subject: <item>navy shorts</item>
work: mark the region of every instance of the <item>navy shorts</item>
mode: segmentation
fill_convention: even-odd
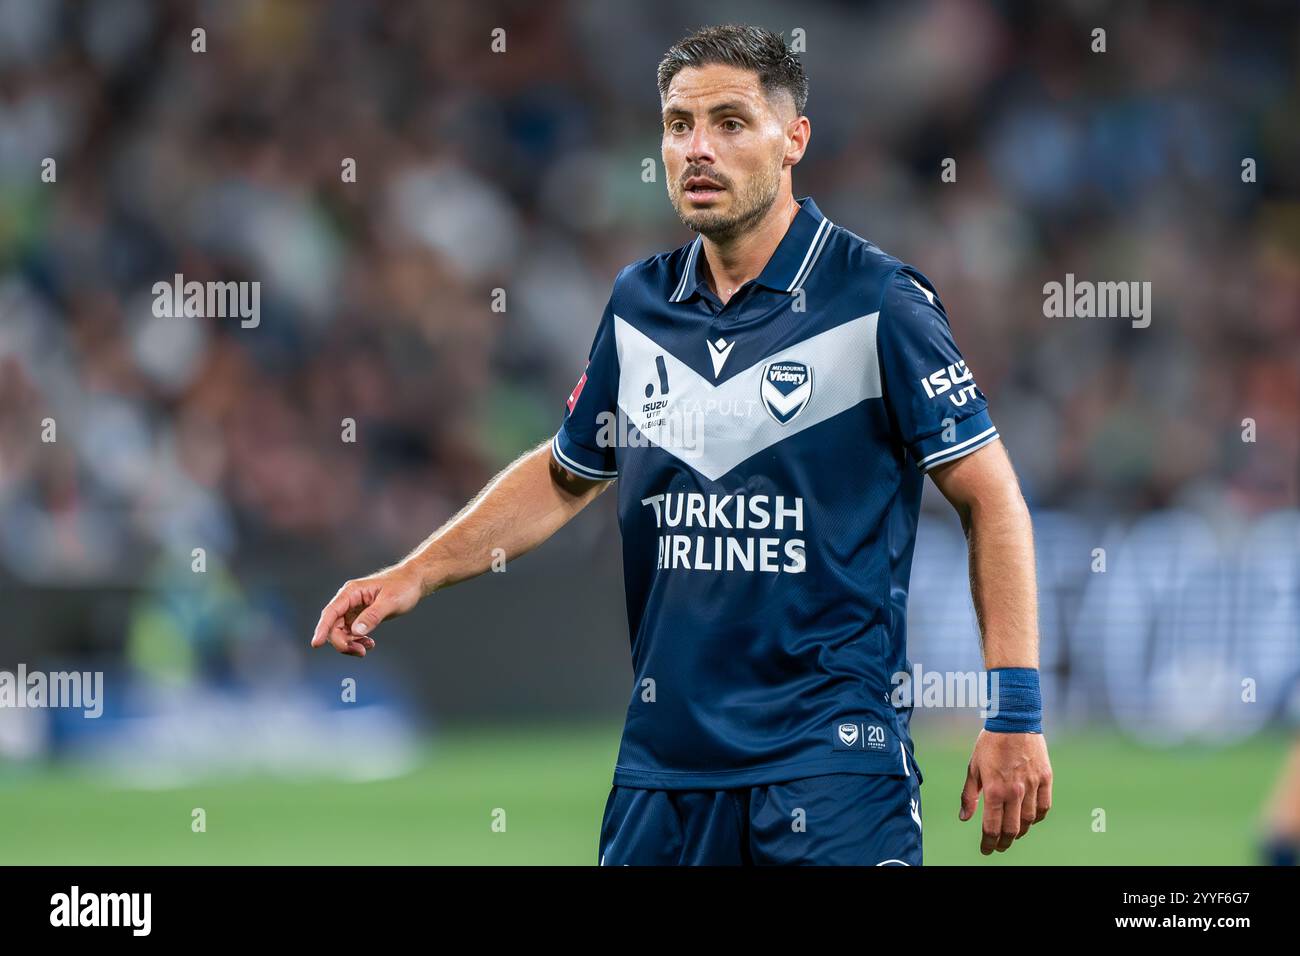
[[[757,786],[716,790],[667,790],[613,786],[608,797],[601,826],[598,858],[601,865],[922,865],[920,790],[916,775],[873,775],[838,773]]]

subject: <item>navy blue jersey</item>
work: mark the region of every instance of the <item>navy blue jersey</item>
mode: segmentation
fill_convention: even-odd
[[[982,395],[955,344],[943,305],[926,276],[824,216],[808,196],[760,276],[744,284],[724,306],[704,282],[701,239],[629,265],[619,274],[551,448],[556,460],[578,475],[616,480],[634,681],[614,779],[619,786],[683,789],[743,787],[835,772],[906,774],[916,771],[908,728],[911,712],[891,703],[895,675],[909,672],[905,626],[908,583],[925,470],[975,451],[998,437]]]

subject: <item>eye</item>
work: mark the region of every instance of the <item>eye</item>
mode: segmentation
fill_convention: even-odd
[[[742,123],[737,119],[733,118],[729,118],[723,121],[723,125],[724,127],[730,124],[734,124],[734,131],[738,130],[742,127]]]
[[[674,133],[679,131],[677,128],[679,125],[685,127],[685,122],[679,119],[671,122],[668,127],[669,131]]]

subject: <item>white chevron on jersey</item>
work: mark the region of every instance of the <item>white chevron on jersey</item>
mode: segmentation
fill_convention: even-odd
[[[619,373],[618,406],[648,441],[682,460],[709,480],[717,480],[742,462],[802,430],[812,427],[869,399],[883,396],[876,344],[877,312],[859,317],[773,353],[716,385],[618,315],[614,316]],[[778,361],[802,362],[813,370],[816,385],[804,410],[783,426],[764,409],[761,388],[764,367]],[[648,403],[645,386],[659,381],[656,360],[661,355],[667,372],[668,392]],[[661,414],[675,427],[654,429],[655,413],[646,408],[668,400]]]
[[[908,276],[909,281],[919,290],[923,293],[930,304],[933,305],[935,298],[932,292],[931,292],[914,279]]]

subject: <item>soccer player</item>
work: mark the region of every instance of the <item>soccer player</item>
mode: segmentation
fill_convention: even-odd
[[[997,689],[996,707],[975,743],[960,801],[959,819],[971,819],[983,792],[981,852],[1005,851],[1049,812],[1052,777],[1041,726],[1033,549],[1029,514],[981,391],[954,343],[944,305],[926,276],[828,219],[811,197],[793,198],[791,173],[808,148],[807,78],[780,35],[744,25],[704,29],[674,45],[659,66],[663,158],[669,197],[694,240],[621,270],[556,434],[497,475],[470,504],[397,565],[344,585],[321,613],[312,644],[364,657],[379,622],[410,610],[422,596],[488,570],[495,548],[512,558],[535,548],[617,481],[634,683],[598,843],[601,864],[922,864],[920,773],[909,732],[911,706],[890,699],[901,675],[911,672],[904,643],[907,590],[922,487],[927,473],[954,507],[969,538],[971,583],[989,684]]]

